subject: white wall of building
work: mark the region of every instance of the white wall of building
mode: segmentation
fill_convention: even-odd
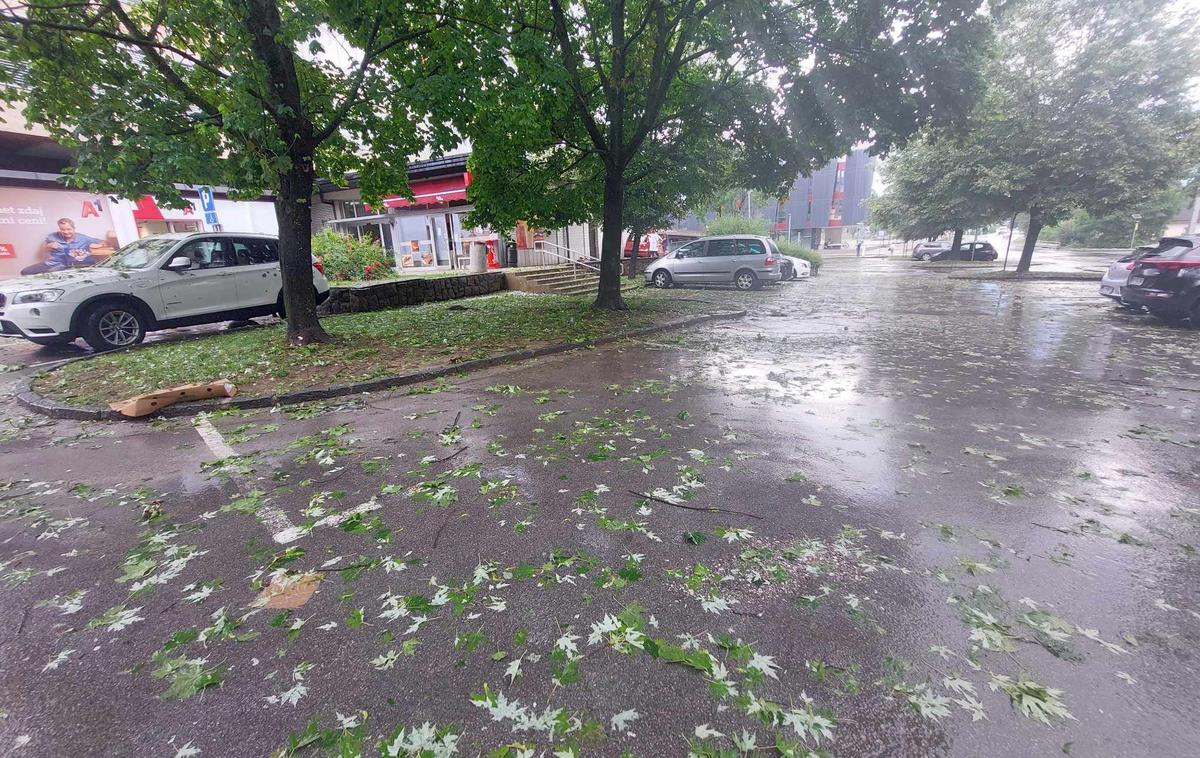
[[[223,232],[246,232],[276,235],[279,231],[273,203],[262,201],[237,201],[215,197],[214,206]],[[139,238],[138,223],[133,214],[136,207],[136,201],[120,199],[112,202],[113,224],[120,244],[124,245]],[[191,214],[182,209],[159,208],[167,221],[199,221],[203,230],[211,230],[203,223],[204,215],[198,198],[185,198],[192,206]]]

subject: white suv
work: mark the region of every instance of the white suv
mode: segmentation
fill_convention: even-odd
[[[277,238],[264,235],[224,233],[192,233],[150,236],[127,245],[96,266],[25,277],[0,282],[0,334],[23,337],[41,345],[65,344],[80,336],[98,352],[138,344],[149,330],[249,318],[283,312],[283,307]],[[329,286],[317,261],[313,262],[313,283],[318,303],[328,298]]]

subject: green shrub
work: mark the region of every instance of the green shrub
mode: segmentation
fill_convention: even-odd
[[[728,235],[743,234],[767,236],[769,232],[769,222],[764,219],[749,218],[734,214],[721,214],[706,225],[706,235]]]
[[[813,275],[817,274],[819,269],[823,262],[823,257],[820,252],[808,248],[798,243],[786,240],[777,240],[776,244],[781,253],[790,257],[799,258],[809,262]]]
[[[387,278],[395,273],[393,268],[394,260],[391,254],[376,243],[361,241],[349,235],[325,229],[312,237],[312,253],[323,265],[328,279],[339,281],[356,281]]]

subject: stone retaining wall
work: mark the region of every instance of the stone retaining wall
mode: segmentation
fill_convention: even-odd
[[[506,289],[504,273],[490,272],[449,277],[422,277],[403,280],[335,287],[331,289],[330,297],[319,309],[322,314],[334,314],[382,310],[439,301],[443,301],[489,294]]]

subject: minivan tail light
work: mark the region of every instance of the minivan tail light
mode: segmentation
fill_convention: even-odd
[[[772,256],[768,255],[764,261],[764,265],[768,266],[772,266],[776,264],[776,259]]]
[[[314,259],[313,266],[317,271],[323,275],[325,274],[325,269],[323,263],[318,259]]]

